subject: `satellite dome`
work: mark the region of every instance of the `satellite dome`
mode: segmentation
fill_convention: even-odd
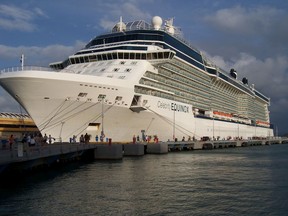
[[[161,28],[162,22],[163,22],[161,17],[158,16],[154,16],[152,19],[152,25],[155,30],[159,30]]]

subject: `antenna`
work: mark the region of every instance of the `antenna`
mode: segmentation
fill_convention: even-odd
[[[122,33],[122,28],[123,30],[122,25],[122,16],[120,16],[120,24],[119,28],[121,29],[119,29]]]

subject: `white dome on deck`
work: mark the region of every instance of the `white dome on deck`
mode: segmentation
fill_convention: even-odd
[[[158,16],[154,16],[152,19],[152,25],[155,30],[159,30],[161,28],[162,22],[163,22],[161,17]]]

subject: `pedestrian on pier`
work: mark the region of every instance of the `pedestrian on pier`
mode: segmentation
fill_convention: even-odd
[[[50,135],[49,134],[48,139],[49,144],[52,144],[52,139],[55,140],[55,138],[54,138]]]
[[[73,135],[72,140],[73,143],[76,143],[76,140],[77,136],[75,135]]]
[[[88,144],[90,140],[90,136],[86,133],[84,137],[85,143],[86,144]]]
[[[46,132],[43,138],[43,142],[46,144],[48,138],[46,134]]]
[[[14,142],[14,137],[12,133],[11,136],[10,136],[8,141],[9,141],[10,150],[12,150],[12,146]]]
[[[82,134],[79,139],[81,145],[82,144],[85,142],[84,135]]]
[[[136,142],[136,136],[134,134],[133,139],[133,144],[137,143]]]

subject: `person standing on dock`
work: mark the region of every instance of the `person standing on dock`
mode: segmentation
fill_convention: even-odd
[[[50,134],[48,137],[48,143],[51,144],[52,144],[52,140],[53,138],[55,141],[55,137],[54,139]]]
[[[80,144],[86,143],[85,142],[84,135],[82,133],[79,139]]]
[[[10,150],[12,150],[12,146],[14,142],[14,137],[12,133],[8,140],[9,142]]]
[[[46,134],[46,132],[43,138],[43,142],[46,144],[48,138]]]
[[[134,134],[133,139],[133,144],[137,143],[136,142],[136,136]]]
[[[86,144],[88,144],[90,140],[90,136],[86,133],[84,137],[85,143]]]

